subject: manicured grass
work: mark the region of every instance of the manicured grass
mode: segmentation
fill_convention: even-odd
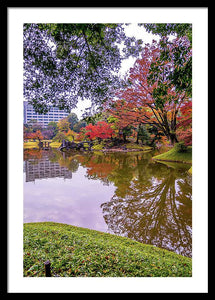
[[[29,141],[25,142],[23,144],[24,149],[31,149],[36,148],[34,149],[39,149],[38,141],[35,142]],[[61,142],[51,142],[50,145],[51,148],[59,148],[61,144]],[[50,139],[49,141],[51,141]]]
[[[24,276],[44,276],[44,262],[50,259],[53,275],[74,277],[78,276],[97,277],[130,277],[188,277],[192,276],[192,259],[181,256],[169,251],[160,249],[156,247],[142,244],[127,238],[69,225],[49,222],[42,223],[28,223],[24,224]]]
[[[189,146],[186,152],[180,152],[176,149],[176,145],[175,147],[168,151],[153,157],[153,159],[158,160],[179,162],[186,163],[192,163],[192,148],[193,147]]]
[[[115,147],[111,147],[107,149],[101,142],[101,144],[97,144],[92,147],[92,150],[95,151],[102,151],[119,152],[131,152],[136,151],[134,152],[145,151],[151,151],[152,149],[152,147],[144,145],[142,146],[133,142],[128,142],[130,143],[125,143]]]
[[[51,148],[59,148],[61,144],[61,142],[51,142],[50,145]]]
[[[35,142],[29,141],[28,142],[24,142],[23,145],[24,149],[28,149],[37,148],[39,149],[38,142],[39,141]]]

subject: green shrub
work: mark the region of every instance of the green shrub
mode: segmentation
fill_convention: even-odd
[[[182,153],[183,152],[187,152],[187,148],[188,149],[183,140],[182,142],[176,143],[175,147],[178,152]]]
[[[101,144],[97,144],[93,146],[92,149],[95,150],[102,150],[104,146]]]

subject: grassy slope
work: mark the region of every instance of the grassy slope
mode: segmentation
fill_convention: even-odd
[[[188,147],[188,151],[186,152],[178,152],[175,147],[170,150],[166,152],[153,157],[153,159],[157,160],[170,161],[180,162],[187,163],[192,163],[192,147]]]
[[[44,276],[44,268],[43,263],[49,258],[54,272],[60,276],[83,276],[92,277],[97,276],[101,277],[105,276],[112,277],[116,276],[151,277],[188,277],[192,276],[192,260],[177,254],[148,245],[145,245],[130,239],[96,231],[59,223],[46,222],[44,223],[28,223],[24,224],[24,276]]]

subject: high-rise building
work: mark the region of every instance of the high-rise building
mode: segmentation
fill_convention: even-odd
[[[24,114],[24,124],[28,123],[29,121],[33,119],[37,121],[39,123],[44,126],[47,126],[51,121],[57,122],[61,119],[67,117],[69,113],[59,109],[55,107],[51,107],[51,108],[48,113],[44,114],[40,114],[36,112],[35,111],[32,105],[27,102],[28,101],[23,101]]]

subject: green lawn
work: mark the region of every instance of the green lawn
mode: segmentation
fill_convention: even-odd
[[[186,152],[180,152],[176,149],[176,145],[175,147],[168,151],[153,157],[153,159],[158,160],[179,162],[186,163],[192,163],[192,147],[190,146],[188,146],[188,148]]]
[[[28,149],[37,148],[39,149],[38,142],[27,141],[29,142],[24,142],[23,145],[24,149]]]
[[[65,277],[66,276],[72,277],[76,276],[99,277],[130,277],[188,277],[192,276],[192,259],[181,256],[169,251],[160,249],[156,247],[140,243],[127,238],[69,225],[49,222],[43,223],[28,223],[24,224],[24,276],[44,276],[44,262],[50,259],[53,274]]]
[[[59,148],[61,144],[61,142],[58,142],[54,141],[56,142],[51,142],[50,145],[51,148]]]
[[[34,141],[26,141],[28,142],[24,142],[23,145],[24,149],[39,149],[38,141],[32,142]],[[61,142],[53,142],[53,141],[50,143],[50,147],[53,148],[59,148],[61,144]],[[47,139],[46,141],[48,141]],[[51,141],[50,139],[49,141]]]

